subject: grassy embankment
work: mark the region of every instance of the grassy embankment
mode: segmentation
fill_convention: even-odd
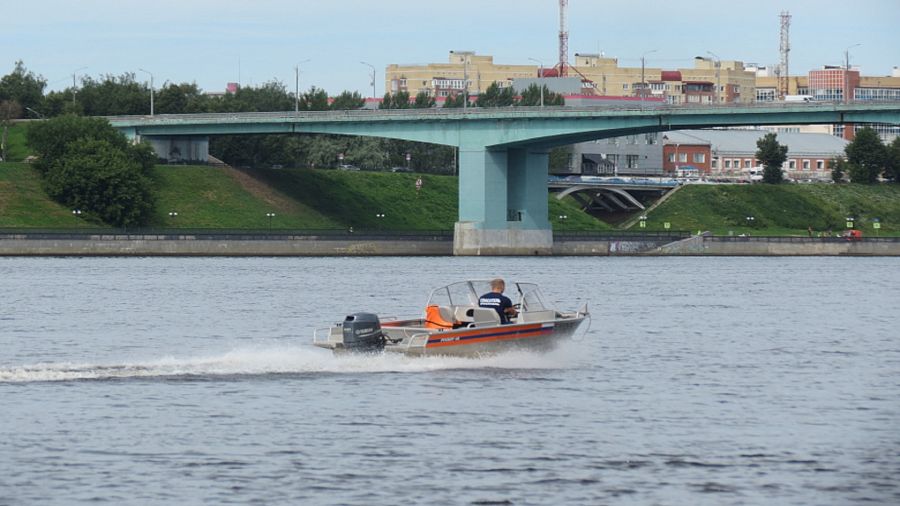
[[[863,230],[865,235],[900,235],[900,185],[892,184],[868,185],[840,184],[795,184],[771,185],[756,184],[752,185],[690,185],[683,188],[648,215],[647,230],[662,229],[665,222],[670,222],[672,228],[695,231],[699,230],[710,231],[717,235],[749,233],[753,235],[807,235],[810,226],[816,234],[829,230],[838,233],[846,228],[846,217],[856,217],[855,227]],[[878,232],[872,226],[876,217],[882,225]]]
[[[271,225],[267,213],[274,213],[271,224],[272,229],[346,229],[351,226],[356,230],[451,230],[457,219],[457,178],[447,176],[421,175],[424,183],[420,193],[415,190],[415,174],[406,174],[304,170],[258,170],[245,172],[224,168],[184,166],[157,166],[153,172],[160,192],[157,212],[149,226],[158,228],[223,229],[267,229]],[[0,164],[0,227],[43,228],[80,228],[102,226],[71,215],[71,210],[50,201],[42,191],[38,174],[31,166],[17,163]],[[550,196],[550,216],[568,215],[566,222],[555,227],[577,230],[606,229],[608,226],[581,212],[576,203],[570,200],[558,201]]]

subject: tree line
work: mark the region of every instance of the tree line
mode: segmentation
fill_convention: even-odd
[[[210,138],[210,154],[235,166],[329,167],[337,165],[340,156],[342,162],[373,170],[407,165],[414,170],[423,172],[452,173],[456,165],[455,149],[445,146],[388,139],[309,134],[305,135],[261,135],[215,136]],[[7,126],[13,118],[49,118],[69,114],[89,116],[150,115],[150,87],[133,73],[98,77],[83,76],[78,86],[45,93],[47,80],[27,69],[22,61],[17,61],[13,71],[0,79],[0,120]],[[154,114],[248,112],[352,110],[364,108],[365,100],[358,92],[343,91],[331,100],[325,90],[313,86],[296,97],[280,82],[276,80],[256,86],[240,87],[236,92],[219,95],[208,95],[194,83],[166,83],[154,91]],[[447,97],[443,107],[485,107],[534,106],[540,103],[541,89],[534,84],[517,97],[510,87],[502,88],[495,82],[482,94],[469,98],[460,94]],[[382,109],[437,108],[436,99],[422,92],[414,97],[402,91],[394,94],[387,93],[378,107]],[[545,88],[543,100],[544,105],[563,105],[563,97]]]
[[[845,156],[833,158],[830,162],[832,180],[836,183],[848,181],[861,184],[872,184],[878,182],[881,177],[900,183],[900,137],[895,138],[891,144],[886,145],[874,129],[867,127],[857,131],[854,139],[845,148]],[[769,133],[758,140],[756,158],[764,166],[763,183],[778,184],[784,181],[782,166],[788,157],[788,147],[779,143],[775,133]]]

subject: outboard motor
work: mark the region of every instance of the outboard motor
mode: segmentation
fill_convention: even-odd
[[[381,330],[380,323],[377,315],[370,313],[356,313],[347,316],[343,322],[342,327],[344,349],[349,351],[368,352],[377,352],[384,350],[385,338]]]

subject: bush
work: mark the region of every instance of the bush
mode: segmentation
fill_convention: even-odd
[[[122,227],[144,225],[149,220],[155,207],[156,193],[153,182],[149,175],[156,158],[149,145],[131,145],[126,138],[102,119],[64,116],[33,125],[28,132],[28,142],[39,157],[36,167],[43,177],[45,190],[52,199],[70,208],[79,210],[110,225]]]

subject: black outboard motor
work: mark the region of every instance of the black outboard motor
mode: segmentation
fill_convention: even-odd
[[[381,330],[380,323],[377,315],[370,313],[356,313],[347,316],[342,324],[343,340],[344,349],[349,351],[366,352],[377,352],[384,350],[385,338]]]

